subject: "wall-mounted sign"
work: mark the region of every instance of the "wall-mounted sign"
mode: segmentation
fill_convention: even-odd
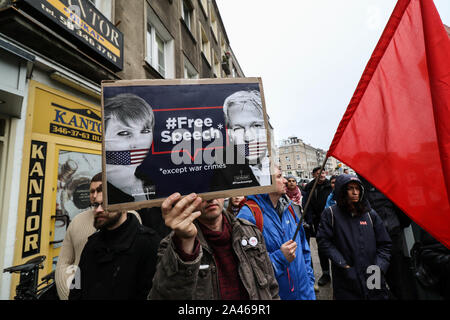
[[[36,105],[36,110],[34,114],[33,128],[35,132],[63,136],[88,141],[100,143],[102,139],[101,132],[101,118],[98,111],[92,108],[61,97],[41,89],[37,89],[36,94],[37,101],[40,101]]]
[[[22,0],[43,14],[48,18],[91,49],[91,50],[105,59],[118,71],[123,70],[123,34],[97,9],[87,0]]]
[[[47,143],[33,140],[31,143],[30,157],[28,174],[27,193],[25,221],[24,227],[25,226],[22,251],[22,259],[31,256],[40,252],[40,243],[42,212],[43,203],[45,170],[47,150]]]

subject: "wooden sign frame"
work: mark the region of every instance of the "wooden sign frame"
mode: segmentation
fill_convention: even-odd
[[[271,172],[264,177],[270,177],[269,182],[263,185],[244,187],[225,188],[220,190],[209,190],[205,192],[198,192],[195,190],[187,191],[183,193],[176,189],[170,193],[179,192],[184,196],[194,191],[205,200],[230,197],[274,192],[276,190],[275,181],[272,148],[271,134],[266,109],[262,82],[261,78],[225,78],[223,79],[197,79],[193,80],[189,79],[153,80],[129,80],[107,81],[102,81],[102,151],[103,185],[103,204],[105,209],[110,211],[123,210],[136,210],[147,207],[159,206],[170,194],[166,194],[162,197],[151,199],[114,203],[108,203],[108,189],[112,196],[113,192],[110,186],[107,182],[113,180],[114,175],[107,172],[107,151],[109,164],[111,168],[112,158],[116,159],[116,154],[108,150],[115,148],[115,144],[111,144],[110,149],[106,150],[106,142],[108,138],[106,136],[105,100],[105,96],[114,91],[116,97],[118,92],[135,94],[146,101],[153,109],[153,115],[160,111],[180,112],[189,109],[201,109],[202,118],[209,113],[209,109],[215,109],[222,110],[214,112],[221,112],[224,122],[228,121],[223,113],[223,102],[225,101],[220,98],[214,98],[215,89],[219,91],[228,90],[245,91],[244,88],[256,88],[260,95],[264,121],[266,145],[266,154],[261,161],[265,161],[266,172]],[[209,99],[216,100],[211,104],[215,105],[209,107],[207,103],[198,108],[184,108],[177,106],[177,94],[173,95],[167,95],[167,99],[172,99],[168,105],[174,108],[156,109],[158,106],[153,105],[150,92],[159,92],[160,88],[162,90],[177,90],[180,92],[179,96],[180,104],[183,104],[185,91],[200,95],[198,99]],[[160,137],[159,131],[155,131],[153,126],[152,131],[151,151],[148,151],[150,155],[145,160],[144,166],[151,164],[150,158],[156,156],[155,147],[155,136]],[[237,146],[229,143],[229,128],[222,129],[220,124],[216,126],[224,131],[226,136],[226,144],[227,148],[237,148]],[[234,163],[230,164],[227,162],[223,171],[226,173],[229,168],[233,168]],[[153,116],[155,120],[155,126],[161,126],[162,121]],[[165,96],[154,93],[158,95],[160,105]],[[203,118],[204,124],[211,125],[212,121],[207,122],[208,118]],[[159,190],[158,184],[155,184],[153,190]],[[240,169],[240,176],[248,177],[248,175],[244,175]],[[192,179],[195,179],[196,173],[191,173]],[[172,132],[173,144],[175,140],[174,132]],[[170,135],[166,134],[165,139],[170,139]],[[156,173],[156,169],[151,172],[147,172],[148,170],[144,173]],[[180,123],[180,116],[177,116],[178,123]],[[163,172],[162,168],[159,168],[159,172]],[[196,123],[190,120],[192,125]],[[246,103],[244,98],[243,107]],[[207,149],[201,148],[202,152]],[[208,93],[198,93],[199,91]],[[245,152],[249,152],[247,147]],[[183,167],[179,167],[181,172]],[[164,187],[168,187],[165,182]],[[160,182],[159,187],[163,186]],[[158,143],[163,140],[157,140]],[[108,181],[108,173],[110,178]],[[171,183],[167,180],[167,184]],[[162,112],[157,113],[162,115]],[[160,119],[165,119],[161,116]],[[164,122],[167,127],[167,122]]]

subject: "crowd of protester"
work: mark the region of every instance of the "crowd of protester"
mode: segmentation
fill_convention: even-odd
[[[279,168],[275,169],[275,191],[271,193],[229,198],[226,206],[224,199],[203,200],[196,193],[185,196],[175,193],[166,199],[160,207],[135,211],[105,211],[103,207],[101,174],[96,175],[91,182],[91,208],[72,221],[64,240],[56,270],[56,287],[60,299],[224,299],[239,300],[258,299],[315,300],[320,287],[332,284],[334,300],[381,300],[394,299],[405,300],[422,298],[449,299],[450,277],[450,254],[448,249],[415,224],[383,194],[361,176],[343,173],[328,179],[320,167],[312,171],[317,183],[313,179],[302,191],[294,176],[283,176]],[[318,280],[314,276],[311,247],[311,237],[317,241],[321,275]],[[417,232],[416,242],[409,253],[403,235],[404,229],[410,226]],[[304,208],[309,197],[309,206]]]

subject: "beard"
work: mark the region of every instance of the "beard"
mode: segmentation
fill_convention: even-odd
[[[103,220],[100,220],[99,217],[95,217],[94,220],[94,225],[95,229],[99,229],[101,230],[106,229],[114,225],[120,220],[122,212],[118,211],[119,212],[109,213],[111,214],[106,214],[106,216],[102,216]]]

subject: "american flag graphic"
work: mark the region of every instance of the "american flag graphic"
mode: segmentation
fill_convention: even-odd
[[[245,157],[254,156],[259,156],[266,152],[267,144],[266,142],[252,142],[254,143],[250,143],[238,145],[238,149],[240,153],[245,155]]]
[[[135,149],[137,150],[125,151],[106,151],[106,164],[117,165],[129,165],[140,164],[145,158],[149,150],[150,149]]]

